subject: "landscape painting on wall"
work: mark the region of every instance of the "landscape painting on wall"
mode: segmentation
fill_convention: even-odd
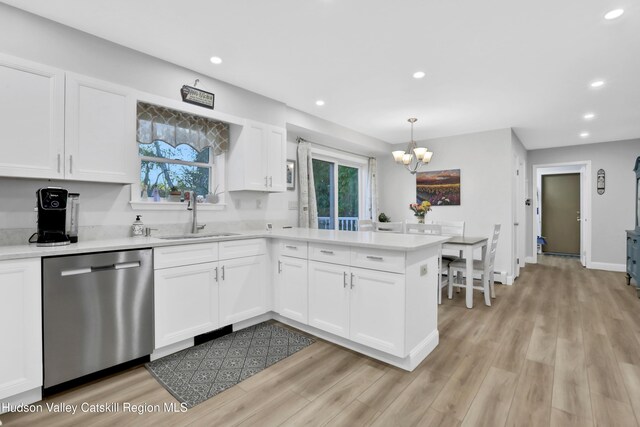
[[[416,174],[416,185],[417,203],[421,203],[426,200],[430,202],[432,206],[455,205],[460,205],[460,169],[455,169],[451,170],[447,170],[424,172],[420,172]]]

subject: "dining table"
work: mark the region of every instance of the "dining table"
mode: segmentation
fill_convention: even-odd
[[[456,250],[461,253],[466,262],[466,277],[465,286],[466,308],[473,308],[473,256],[476,249],[482,249],[482,259],[485,259],[488,241],[487,237],[454,236],[442,244],[442,248],[448,250]],[[486,270],[483,276],[486,280],[488,273]],[[449,278],[449,280],[453,280],[453,278]]]

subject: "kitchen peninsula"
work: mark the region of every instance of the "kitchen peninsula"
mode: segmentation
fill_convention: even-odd
[[[23,290],[10,293],[17,299],[23,292],[38,292],[38,298],[29,298],[34,310],[22,310],[21,316],[40,316],[41,258],[55,256],[145,248],[154,248],[155,288],[155,348],[152,359],[193,345],[193,336],[232,324],[236,330],[271,318],[314,335],[406,370],[412,370],[438,345],[437,314],[438,253],[446,237],[367,232],[297,229],[266,231],[245,232],[221,237],[206,237],[166,239],[148,237],[87,241],[63,247],[7,246],[0,248],[0,279],[11,277],[13,284]],[[187,269],[190,265],[215,270],[198,288],[213,298],[205,313],[194,313],[190,302],[203,296],[182,291],[186,280],[162,281],[164,271]],[[25,360],[26,353],[41,354],[41,320],[24,318],[21,323],[30,327],[14,338],[21,342],[6,346],[16,354],[8,355],[10,360]],[[16,388],[2,399],[15,397],[24,402],[38,400],[42,382],[40,358],[31,358],[34,365],[17,374],[22,379],[34,377],[22,383],[26,388]],[[194,328],[184,324],[185,317],[199,322],[202,314],[210,319],[209,324],[197,323]],[[171,315],[163,314],[163,305],[171,308]],[[180,324],[171,324],[171,319],[179,319]],[[163,295],[173,296],[163,301]]]

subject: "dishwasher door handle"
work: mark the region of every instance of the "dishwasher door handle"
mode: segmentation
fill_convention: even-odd
[[[135,268],[140,267],[140,260],[135,262],[129,262],[112,264],[108,265],[98,266],[94,266],[82,268],[61,271],[61,276],[73,276],[77,275],[103,271],[120,270]]]

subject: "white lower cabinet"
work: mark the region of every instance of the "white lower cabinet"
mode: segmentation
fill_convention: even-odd
[[[349,313],[350,291],[348,283],[350,267],[346,266],[313,261],[309,261],[309,325],[344,338],[349,338]]]
[[[352,267],[350,281],[350,340],[399,356],[403,355],[405,320],[404,311],[404,275],[400,274]]]
[[[0,322],[3,326],[0,330],[0,401],[7,398],[38,388],[42,386],[42,340],[41,295],[41,261],[39,257],[31,259],[0,261]]]
[[[400,274],[313,261],[309,261],[309,325],[364,345],[398,356],[403,356],[404,340],[404,275]]]
[[[307,276],[308,272],[307,263],[307,259],[296,258],[287,256],[281,256],[278,261],[278,267],[275,286],[277,290],[277,298],[276,305],[278,313],[283,316],[304,324],[308,324],[308,295]]]
[[[155,323],[155,348],[158,349],[267,312],[267,294],[266,243],[264,239],[247,239],[212,243],[189,244],[162,247],[154,249]]]
[[[155,347],[160,348],[216,329],[220,326],[218,311],[219,301],[217,276],[218,262],[213,262],[156,270],[154,276],[155,293],[154,297],[155,319]]]
[[[220,261],[219,266],[219,294],[220,298],[219,303],[220,319],[221,325],[229,325],[265,313],[267,306],[267,276],[265,255],[257,255]]]

